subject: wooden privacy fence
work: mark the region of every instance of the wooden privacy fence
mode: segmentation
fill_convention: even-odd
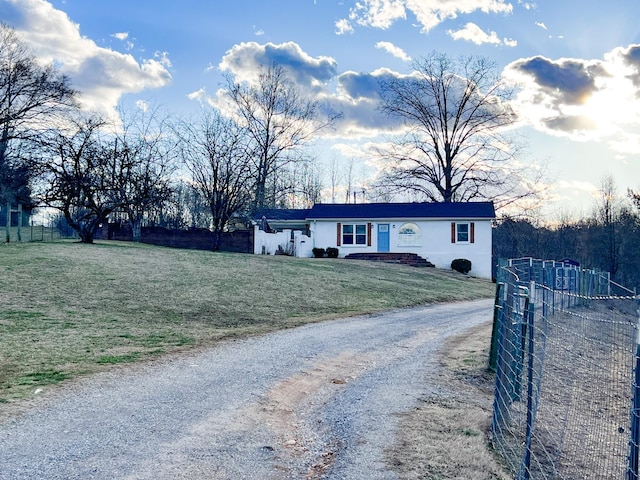
[[[155,245],[189,249],[214,250],[214,233],[207,229],[200,228],[184,230],[159,227],[141,227],[141,242]],[[237,230],[232,232],[223,232],[220,237],[220,251],[244,253],[253,253],[253,230]],[[105,224],[96,238],[126,241],[131,241],[133,237],[131,229],[127,224]]]

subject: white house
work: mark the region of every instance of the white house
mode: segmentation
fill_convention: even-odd
[[[316,204],[311,209],[299,210],[284,210],[279,216],[274,209],[266,213],[256,227],[254,253],[275,253],[273,245],[287,245],[289,252],[302,257],[311,256],[312,248],[338,247],[340,258],[353,253],[415,253],[440,268],[449,269],[453,259],[462,258],[470,260],[472,265],[471,275],[491,279],[492,221],[495,217],[494,205],[489,202],[449,203],[373,203],[351,204]],[[281,230],[279,240],[274,241],[273,233],[267,233],[270,229]]]

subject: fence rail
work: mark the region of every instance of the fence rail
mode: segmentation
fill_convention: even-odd
[[[638,437],[640,433],[640,371],[638,367],[638,301],[634,293],[610,281],[608,274],[566,263],[527,259],[517,259],[502,263],[498,270],[491,365],[497,371],[492,426],[492,443],[511,468],[517,480],[542,479],[623,479],[638,480]]]
[[[69,227],[61,228],[39,225],[32,225],[34,226],[10,227],[7,235],[7,228],[4,226],[0,226],[0,242],[6,242],[8,237],[10,242],[35,242],[39,241],[44,242],[70,238],[78,238],[74,230]]]

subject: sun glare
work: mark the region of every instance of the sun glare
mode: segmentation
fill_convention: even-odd
[[[616,130],[616,125],[623,123],[627,123],[630,117],[629,106],[625,101],[624,96],[618,92],[613,90],[606,90],[596,93],[586,101],[584,105],[580,107],[581,113],[595,123],[598,132],[604,134],[609,133]]]
[[[582,105],[575,107],[575,113],[585,117],[595,125],[595,134],[600,135],[608,135],[619,131],[625,126],[638,121],[637,107],[638,101],[627,77],[613,76],[603,80],[596,91]]]

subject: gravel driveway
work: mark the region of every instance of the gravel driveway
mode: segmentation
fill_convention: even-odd
[[[385,448],[393,443],[398,413],[411,409],[422,396],[437,393],[428,378],[439,373],[434,354],[447,337],[491,319],[492,300],[423,307],[313,324],[245,340],[226,342],[209,350],[170,357],[154,363],[118,369],[79,381],[45,404],[0,425],[0,479],[323,479],[393,479],[397,477],[385,460]]]

